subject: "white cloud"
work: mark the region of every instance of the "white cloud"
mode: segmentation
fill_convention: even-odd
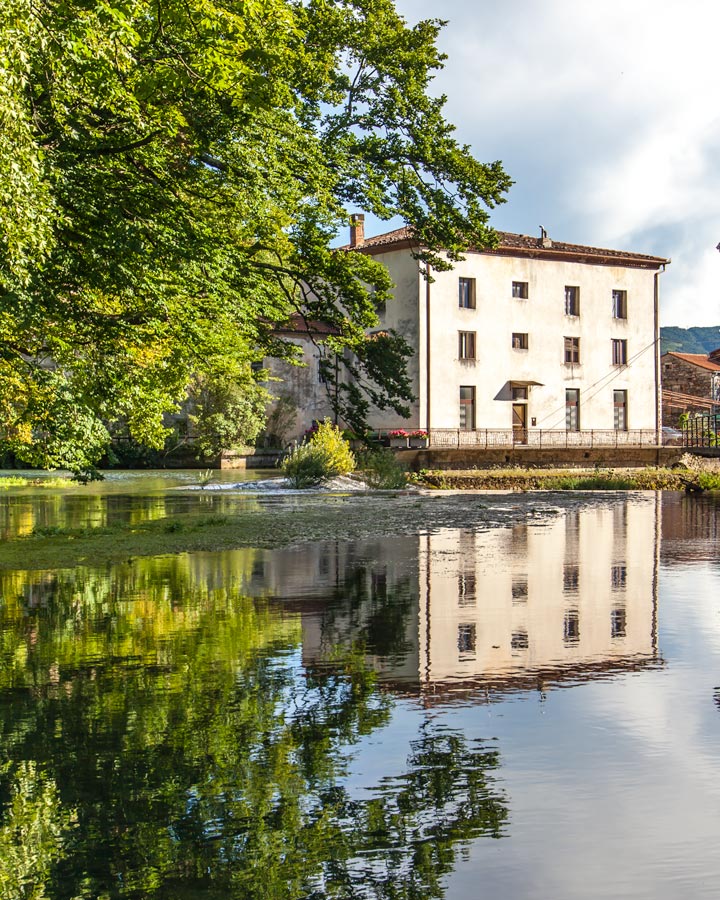
[[[720,185],[720,168],[714,164],[720,148],[720,121],[716,96],[716,45],[720,22],[720,6],[710,0],[672,0],[661,5],[649,0],[607,0],[602,5],[566,0],[507,0],[502,4],[478,4],[469,0],[399,0],[398,7],[408,20],[441,16],[450,20],[439,41],[449,58],[435,85],[448,96],[447,115],[458,127],[458,136],[482,159],[501,159],[516,182],[505,205],[492,215],[496,227],[533,234],[542,223],[557,239],[652,253],[674,259],[663,279],[662,319],[667,325],[720,324],[720,256],[714,249],[720,238],[720,221],[716,211]]]

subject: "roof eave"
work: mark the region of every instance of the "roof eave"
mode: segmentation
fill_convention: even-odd
[[[600,253],[590,253],[559,249],[541,248],[505,247],[500,246],[499,248],[475,250],[473,252],[490,255],[550,260],[594,265],[615,266],[626,268],[641,268],[655,270],[670,264],[670,260],[665,258],[634,255],[630,254],[616,255]]]
[[[657,270],[672,263],[670,259],[658,257],[648,257],[628,255],[617,255],[582,253],[572,251],[541,248],[501,247],[494,248],[470,248],[465,252],[487,255],[569,262],[592,265],[615,266],[625,268],[637,268]],[[340,249],[376,255],[406,249],[417,252],[421,245],[416,241],[405,239],[376,244],[368,244],[351,247],[346,245]]]

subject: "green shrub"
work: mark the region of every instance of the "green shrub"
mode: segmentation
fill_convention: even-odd
[[[638,487],[636,480],[631,477],[618,476],[610,472],[610,474],[600,474],[589,476],[569,476],[552,480],[551,487],[562,490],[632,490]]]
[[[720,472],[704,472],[702,471],[698,473],[697,478],[698,486],[704,490],[720,490]]]
[[[349,474],[355,470],[356,462],[348,443],[343,437],[341,430],[326,419],[304,443],[295,448],[285,459],[282,466],[285,475],[294,487],[301,488],[310,487],[336,476]]]
[[[359,467],[368,486],[372,488],[390,490],[403,488],[407,486],[407,475],[405,469],[399,462],[395,454],[387,447],[365,452],[360,458]]]
[[[307,442],[293,449],[283,462],[282,467],[285,475],[294,488],[305,488],[318,485],[331,476],[327,473],[326,460],[323,454]]]

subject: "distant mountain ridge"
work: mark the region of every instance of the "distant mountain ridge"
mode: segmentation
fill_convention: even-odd
[[[660,327],[661,348],[662,353],[673,351],[677,352],[699,354],[706,354],[720,347],[720,326],[695,327],[685,328],[673,326]]]

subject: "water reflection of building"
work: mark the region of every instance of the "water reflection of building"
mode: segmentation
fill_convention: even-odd
[[[419,600],[418,591],[418,537],[409,536],[383,540],[377,539],[355,542],[325,542],[306,545],[290,551],[269,551],[256,558],[252,576],[244,588],[255,596],[264,594],[282,603],[284,610],[301,614],[303,638],[302,646],[303,662],[309,665],[334,660],[340,648],[362,647],[366,660],[383,678],[413,683],[417,681]]]
[[[655,502],[622,501],[613,505],[572,510],[544,525],[516,526],[513,530],[495,529],[480,533],[446,532],[425,537],[421,561],[419,640],[420,681],[428,685],[461,680],[573,676],[635,666],[655,659],[657,650],[656,605],[657,511]]]
[[[303,659],[308,665],[331,661],[339,646],[359,641],[383,680],[419,686],[426,691],[482,685],[516,687],[568,678],[588,677],[643,666],[657,660],[657,618],[658,500],[626,500],[577,508],[546,522],[475,532],[450,529],[434,534],[352,544],[322,544],[268,559],[261,575],[271,595],[303,613]]]
[[[717,563],[720,558],[720,498],[715,491],[704,494],[687,494],[683,492],[663,492],[662,507],[662,538],[661,561],[665,564],[692,563],[700,561],[708,561]]]

